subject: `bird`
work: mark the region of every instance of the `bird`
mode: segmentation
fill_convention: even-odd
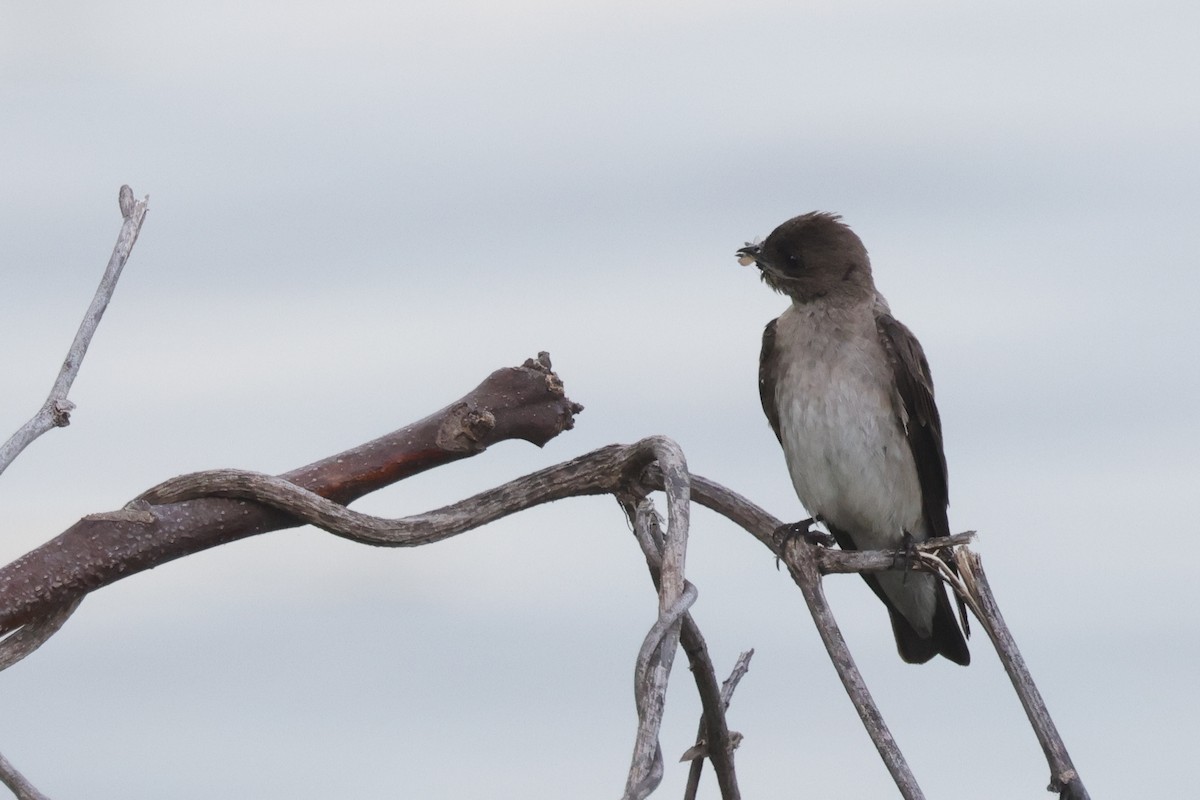
[[[949,536],[947,465],[929,365],[917,337],[892,315],[889,305],[875,287],[868,252],[857,234],[836,214],[813,211],[785,221],[759,243],[749,244],[735,252],[741,265],[756,265],[766,285],[791,299],[790,305],[764,329],[759,370],[759,395],[767,420],[781,445],[796,494],[813,519],[823,524],[841,548],[859,550],[900,549],[929,538]],[[964,667],[970,663],[970,653],[943,584],[930,573],[894,570],[861,575],[888,610],[899,656],[907,663],[926,663],[938,654]]]

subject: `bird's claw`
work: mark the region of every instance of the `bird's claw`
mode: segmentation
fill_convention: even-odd
[[[902,546],[894,561],[894,565],[904,570],[903,582],[907,583],[907,577],[916,558],[916,541],[909,531],[905,531],[902,538]]]
[[[783,552],[790,539],[801,538],[812,546],[832,547],[835,543],[831,534],[813,527],[816,521],[813,517],[798,522],[781,525],[773,531],[772,538],[777,552]],[[777,556],[776,561],[777,570],[779,565],[779,559]]]

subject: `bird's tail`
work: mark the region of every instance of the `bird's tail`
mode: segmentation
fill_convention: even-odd
[[[956,618],[944,585],[939,581],[936,588],[936,604],[932,624],[932,634],[928,637],[921,637],[907,619],[889,603],[889,611],[898,651],[902,659],[909,663],[925,663],[937,655],[941,655],[953,662],[965,666],[970,663],[970,654],[965,638]]]

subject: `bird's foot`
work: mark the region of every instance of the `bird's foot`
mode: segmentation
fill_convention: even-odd
[[[904,575],[903,582],[907,582],[908,575],[911,570],[911,566],[915,559],[916,555],[916,541],[909,531],[905,531],[902,538],[902,546],[897,556],[894,561],[894,566],[904,570]]]
[[[810,545],[832,547],[835,543],[832,535],[826,532],[812,528],[817,521],[814,517],[796,522],[782,525],[775,529],[772,536],[776,551],[781,553],[790,539],[800,537]],[[778,556],[776,560],[777,570],[779,566]]]

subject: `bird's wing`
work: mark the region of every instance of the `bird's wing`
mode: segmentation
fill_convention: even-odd
[[[776,386],[779,368],[779,354],[775,346],[777,318],[766,324],[763,334],[759,368],[759,391],[761,404],[770,426],[779,441],[782,442],[778,407],[776,399]]]
[[[894,379],[896,411],[905,430],[915,463],[922,492],[923,512],[932,536],[949,536],[947,515],[948,497],[948,482],[940,418],[935,404],[933,384],[929,366],[921,346],[911,331],[887,312],[885,307],[877,307],[875,319],[879,338],[891,365]]]

